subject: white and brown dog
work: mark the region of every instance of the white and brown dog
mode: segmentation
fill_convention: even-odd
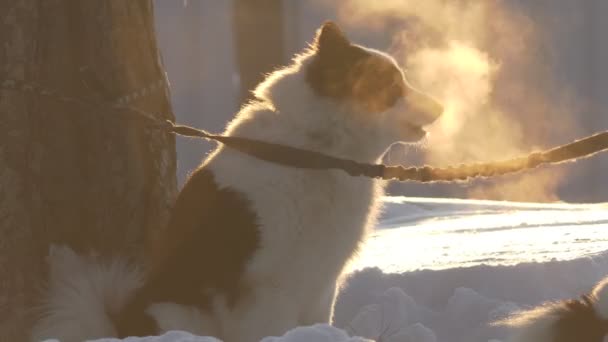
[[[124,262],[101,263],[79,256],[64,248],[56,248],[51,255],[51,276],[45,313],[34,328],[33,339],[56,338],[68,342],[108,336],[144,336],[174,329],[215,336],[230,342],[257,341],[264,336],[279,335],[297,326],[330,321],[340,275],[375,222],[383,189],[383,182],[362,177],[351,177],[341,171],[307,170],[286,167],[262,161],[220,145],[191,175],[174,205],[168,227],[150,257],[151,271],[141,277]],[[226,129],[225,134],[292,146],[368,163],[378,162],[390,145],[396,142],[416,142],[426,135],[422,127],[436,120],[444,110],[435,100],[410,86],[394,59],[383,53],[351,43],[334,23],[326,23],[318,31],[313,43],[287,67],[270,74],[254,91],[257,100],[243,107]]]

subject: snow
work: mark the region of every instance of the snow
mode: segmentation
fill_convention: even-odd
[[[588,291],[600,280],[608,274],[608,253],[605,246],[608,238],[608,206],[604,204],[547,204],[441,199],[406,198],[387,198],[387,210],[371,240],[362,249],[360,259],[352,266],[355,271],[348,280],[337,303],[335,315],[335,325],[366,337],[390,340],[392,335],[405,334],[413,327],[428,334],[411,341],[470,342],[505,341],[512,332],[507,328],[491,324],[518,310],[532,307],[546,301],[576,297]]]
[[[467,200],[393,197],[386,199],[387,207],[379,228],[363,248],[361,258],[352,266],[354,270],[369,267],[379,267],[386,272],[400,273],[417,269],[444,269],[482,264],[493,265],[511,265],[533,261],[568,260],[584,255],[590,255],[605,250],[608,240],[608,206],[604,204],[546,204]]]
[[[221,342],[217,339],[212,337],[198,337],[186,332],[170,331],[161,336],[153,337],[132,337],[121,340],[112,338],[107,339],[99,339],[93,342],[115,342],[119,341],[128,342]]]
[[[309,342],[313,341],[318,342],[371,342],[370,340],[358,337],[351,337],[343,330],[324,324],[319,324],[308,327],[299,327],[288,332],[284,335],[280,337],[266,337],[261,342]],[[116,342],[120,341],[127,342],[222,342],[214,337],[199,337],[185,332],[171,331],[161,336],[155,337],[132,337],[121,340],[111,338],[99,339],[91,342]],[[46,342],[54,341],[53,339]]]
[[[290,331],[281,337],[269,337],[265,338],[260,342],[308,342],[312,341],[319,342],[365,342],[370,340],[359,337],[351,337],[344,331],[325,324],[319,324],[309,327],[300,327]]]
[[[338,341],[347,342],[378,340],[385,342],[505,342],[512,333],[510,328],[491,324],[518,310],[530,308],[546,301],[576,297],[591,290],[595,284],[608,274],[608,253],[604,247],[608,238],[608,204],[544,204],[442,199],[406,198],[386,198],[387,208],[373,236],[362,248],[359,260],[352,264],[353,273],[347,278],[335,308],[334,327],[319,325],[294,329],[283,336],[265,338],[262,342]],[[170,332],[160,337],[132,338],[124,340],[131,342],[215,342],[219,340],[177,332]],[[104,339],[99,342],[119,341],[114,339]],[[363,338],[350,338],[356,335]]]
[[[577,297],[581,294],[590,291],[594,284],[608,274],[608,252],[593,256],[588,256],[566,261],[553,261],[542,263],[531,262],[512,266],[496,266],[480,265],[468,267],[438,270],[418,270],[397,274],[383,273],[379,268],[370,268],[357,272],[351,276],[341,294],[336,307],[335,324],[365,337],[375,337],[389,325],[406,328],[417,323],[433,332],[438,342],[485,342],[491,340],[504,340],[512,333],[508,328],[491,325],[496,321],[520,309],[526,309],[546,301]],[[398,304],[399,309],[388,307],[386,302]],[[436,341],[430,337],[419,342]]]

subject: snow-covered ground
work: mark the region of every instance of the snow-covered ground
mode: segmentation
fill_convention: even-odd
[[[353,266],[354,272],[342,292],[336,307],[335,324],[352,333],[375,339],[382,334],[384,342],[386,337],[407,334],[414,329],[420,334],[414,338],[401,338],[394,341],[486,342],[494,339],[505,340],[509,334],[508,328],[495,326],[491,323],[517,310],[531,307],[545,301],[575,297],[590,290],[596,282],[608,274],[608,205],[536,204],[465,200],[410,198],[387,198],[386,212],[376,231],[361,252],[360,259]]]
[[[354,264],[352,268],[378,267],[386,272],[399,273],[419,269],[444,269],[482,264],[493,265],[510,265],[533,261],[567,260],[608,250],[608,204],[548,204],[446,199],[393,197],[386,199],[386,210],[377,230],[363,249],[360,259]]]
[[[336,305],[335,325],[351,334],[385,342],[473,342],[504,341],[510,333],[508,329],[490,324],[516,310],[533,306],[548,300],[575,297],[587,291],[608,272],[608,205],[534,204],[465,200],[410,198],[386,198],[386,210],[377,230],[361,252],[360,259],[352,265],[353,272],[346,282]],[[364,341],[360,339],[350,339],[339,330],[323,325],[297,329],[280,338],[268,338],[263,342],[338,341]],[[127,340],[131,342],[211,342],[216,340],[195,337],[188,334],[173,332],[161,337]]]
[[[302,327],[294,329],[280,337],[266,337],[260,342],[351,342],[371,342],[370,340],[358,337],[351,337],[343,330],[324,324],[319,324],[309,327]],[[96,340],[93,342],[116,342],[120,341],[125,342],[222,342],[214,337],[205,337],[195,336],[185,332],[172,331],[158,337],[147,337],[141,338],[133,337],[122,340],[114,339],[102,339]]]

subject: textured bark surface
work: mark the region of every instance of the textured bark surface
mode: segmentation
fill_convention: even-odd
[[[50,243],[66,244],[81,252],[94,251],[105,257],[119,254],[140,257],[143,249],[146,230],[157,231],[166,221],[169,207],[176,194],[174,137],[146,127],[137,121],[127,119],[124,113],[60,101],[50,96],[0,88],[0,341],[22,341],[36,312],[32,308],[46,279],[45,257]],[[0,2],[0,84],[8,79],[34,84],[78,98],[111,101],[160,81],[164,75],[155,39],[151,0],[5,0]],[[154,113],[161,120],[172,119],[167,92],[161,87],[130,102],[132,106]]]

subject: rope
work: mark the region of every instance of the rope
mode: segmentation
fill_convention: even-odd
[[[600,133],[545,151],[532,153],[526,156],[494,162],[465,164],[443,168],[438,168],[430,166],[416,167],[390,166],[382,164],[369,164],[356,162],[351,160],[333,157],[318,152],[245,138],[216,135],[187,126],[176,125],[167,120],[167,129],[171,132],[183,136],[198,137],[219,142],[231,148],[265,161],[296,168],[316,170],[327,170],[332,169],[341,170],[352,176],[362,176],[387,180],[412,181],[424,183],[466,181],[475,178],[486,178],[529,170],[547,164],[557,164],[586,158],[608,149],[608,131]]]
[[[163,89],[166,84],[166,80],[160,80],[111,102],[104,102],[80,99],[62,95],[57,92],[48,90],[35,85],[13,80],[6,80],[0,84],[0,89],[32,92],[64,102],[85,106],[102,108],[106,110],[124,112],[129,119],[143,119],[147,125],[173,134],[212,140],[261,160],[289,167],[314,170],[341,170],[352,176],[361,176],[386,180],[412,181],[421,183],[466,181],[476,178],[485,178],[514,173],[536,168],[542,165],[564,163],[590,157],[608,149],[608,130],[546,151],[532,153],[525,156],[499,161],[483,163],[463,164],[441,168],[429,166],[415,167],[394,166],[361,163],[351,160],[334,157],[318,152],[246,138],[217,135],[192,127],[176,124],[170,121],[162,122],[149,113],[128,105],[132,101]]]

